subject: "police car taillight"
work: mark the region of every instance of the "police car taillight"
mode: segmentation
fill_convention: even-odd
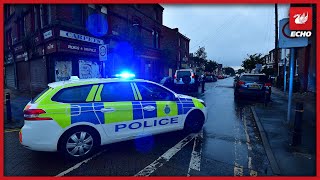
[[[46,112],[44,110],[40,109],[27,109],[29,110],[25,110],[24,113],[24,119],[27,120],[31,121],[42,120],[52,120],[52,118],[48,117],[39,117],[40,114],[45,114]]]

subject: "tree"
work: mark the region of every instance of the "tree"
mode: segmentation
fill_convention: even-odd
[[[263,59],[262,54],[256,54],[258,53],[252,55],[248,55],[248,56],[243,62],[242,60],[242,65],[241,65],[244,69],[249,71],[250,72],[254,69],[255,69],[256,64],[263,64],[261,65],[265,64],[265,60]]]
[[[233,76],[235,75],[235,72],[233,68],[231,67],[225,67],[224,70],[225,70],[225,74]]]
[[[199,47],[199,49],[193,54],[195,55],[191,54],[190,55],[190,60],[195,64],[197,68],[199,68],[203,70],[202,67],[206,64],[207,60],[206,61],[207,55],[207,54],[205,50],[205,47]]]
[[[265,73],[267,76],[271,75],[275,75],[273,74],[275,73],[273,68],[269,68],[265,67],[261,72],[261,73]]]
[[[240,74],[245,72],[245,70],[243,69],[238,69],[237,74]]]
[[[208,60],[205,65],[205,71],[208,72],[212,72],[217,69],[218,65],[218,63],[217,62],[212,60]]]

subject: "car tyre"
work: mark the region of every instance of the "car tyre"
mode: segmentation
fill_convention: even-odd
[[[203,114],[200,110],[194,110],[196,111],[192,111],[187,117],[185,121],[184,127],[184,131],[188,133],[195,133],[199,132],[202,128],[204,123],[205,118]]]
[[[91,156],[97,149],[100,143],[98,136],[96,131],[89,128],[83,127],[79,127],[81,128],[75,128],[71,129],[64,134],[63,135],[59,144],[59,150],[67,159],[72,160],[79,160],[84,159]]]

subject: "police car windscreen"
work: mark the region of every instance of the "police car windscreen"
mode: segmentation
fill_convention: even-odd
[[[259,82],[263,83],[266,82],[267,79],[266,76],[262,75],[245,75],[241,76],[240,80],[246,82]]]
[[[191,72],[189,71],[178,71],[177,74],[177,78],[181,78],[185,76],[189,76],[190,77],[191,76]]]

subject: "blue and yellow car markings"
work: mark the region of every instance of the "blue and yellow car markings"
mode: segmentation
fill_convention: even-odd
[[[133,114],[133,120],[143,119],[143,116],[142,107],[140,102],[132,102]]]

